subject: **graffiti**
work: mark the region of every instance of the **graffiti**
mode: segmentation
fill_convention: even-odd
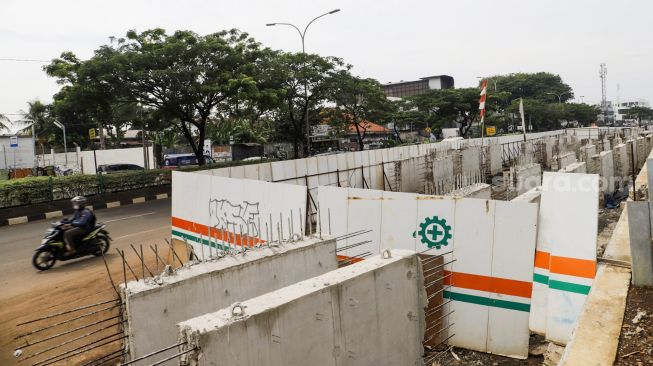
[[[242,230],[242,234],[253,237],[260,237],[259,218],[259,202],[255,203],[244,201],[240,204],[235,204],[225,199],[211,199],[209,202],[209,213],[211,217],[217,221],[212,227],[223,229],[223,228],[239,234]]]

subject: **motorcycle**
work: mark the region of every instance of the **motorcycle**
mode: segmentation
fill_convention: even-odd
[[[77,245],[74,253],[70,255],[66,255],[67,250],[63,238],[64,229],[62,228],[65,223],[59,222],[52,223],[52,228],[48,229],[40,245],[35,251],[32,261],[33,266],[39,270],[44,271],[53,267],[57,260],[61,261],[65,261],[78,258],[89,255],[100,256],[106,253],[109,249],[111,238],[106,230],[106,225],[101,223],[97,223],[90,233],[85,236]]]

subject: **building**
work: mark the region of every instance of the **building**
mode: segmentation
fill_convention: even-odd
[[[422,94],[429,90],[440,89],[450,89],[454,88],[454,78],[447,75],[438,75],[436,76],[424,77],[414,81],[402,81],[395,83],[390,83],[383,85],[385,96],[391,98],[400,98]]]
[[[615,121],[623,121],[628,119],[628,110],[632,107],[650,107],[649,102],[641,98],[637,98],[632,100],[620,101],[614,104],[613,105]]]

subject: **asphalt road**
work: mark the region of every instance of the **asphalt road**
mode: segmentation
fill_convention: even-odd
[[[67,280],[83,276],[86,272],[99,266],[105,268],[101,258],[89,257],[63,262],[57,262],[53,268],[44,272],[40,272],[31,266],[31,261],[34,250],[39,244],[52,219],[26,223],[20,225],[0,227],[0,296],[0,300],[6,300],[12,297],[26,293],[35,287],[54,286]],[[170,238],[170,226],[171,204],[170,199],[164,199],[96,211],[97,221],[106,223],[108,232],[113,239],[110,251],[107,257],[114,261],[118,255],[114,248],[118,248],[131,252],[130,244],[164,244],[164,238]]]

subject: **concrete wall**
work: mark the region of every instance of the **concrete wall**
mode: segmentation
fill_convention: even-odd
[[[630,170],[630,164],[628,160],[627,145],[621,143],[614,146],[613,153],[613,165],[615,177],[625,178],[629,176]]]
[[[190,267],[183,267],[171,276],[162,276],[155,282],[130,282],[123,291],[126,302],[126,313],[128,321],[130,357],[135,358],[176,343],[176,323],[206,313],[216,311],[238,301],[242,301],[333,270],[337,268],[335,240],[322,240],[312,239],[276,247],[264,247],[246,252],[246,255],[226,256],[216,260],[204,262]],[[161,355],[173,354],[174,350]],[[141,364],[152,364],[146,360]]]
[[[462,153],[462,167],[461,174],[467,174],[479,171],[480,170],[481,162],[480,157],[481,159],[480,149],[477,147],[471,147],[462,150],[461,155]]]
[[[484,183],[479,183],[455,190],[447,194],[447,196],[460,197],[472,198],[487,199],[491,199],[491,185]]]
[[[579,153],[580,161],[587,162],[596,154],[596,146],[594,145],[585,145],[587,146],[583,146],[579,149]]]
[[[522,166],[518,166],[511,168],[510,174],[511,176],[510,180],[513,185],[513,190],[515,190],[518,195],[526,192],[537,186],[541,186],[542,170],[540,164],[532,163]]]
[[[133,164],[145,167],[145,161],[142,147],[119,149],[95,150],[95,158],[93,151],[82,151],[78,148],[70,147],[68,154],[62,153],[51,153],[43,155],[38,155],[39,163],[40,166],[56,165],[66,165],[66,154],[68,163],[67,166],[86,174],[96,174],[95,159],[97,157],[97,165],[116,164]],[[155,159],[152,145],[148,147],[149,164],[149,168],[155,168]]]
[[[539,204],[541,196],[541,187],[536,187],[512,199],[511,201],[522,202],[536,203]]]
[[[577,161],[576,156],[574,152],[568,152],[556,156],[553,160],[552,167],[553,170],[558,170],[562,169],[571,164],[576,162]]]
[[[560,172],[567,173],[587,173],[587,164],[584,162],[576,162],[571,164],[560,170]]]
[[[274,366],[301,365],[421,365],[423,335],[425,330],[424,315],[426,300],[420,264],[414,252],[393,250],[390,258],[375,257],[243,302],[236,309],[244,311],[240,315],[228,308],[179,323],[179,339],[187,342],[183,349],[199,348],[185,356],[185,364],[197,366],[207,365]]]
[[[33,168],[35,161],[34,148],[31,137],[18,136],[18,146],[14,148],[10,147],[10,136],[0,136],[0,169],[27,168]]]

